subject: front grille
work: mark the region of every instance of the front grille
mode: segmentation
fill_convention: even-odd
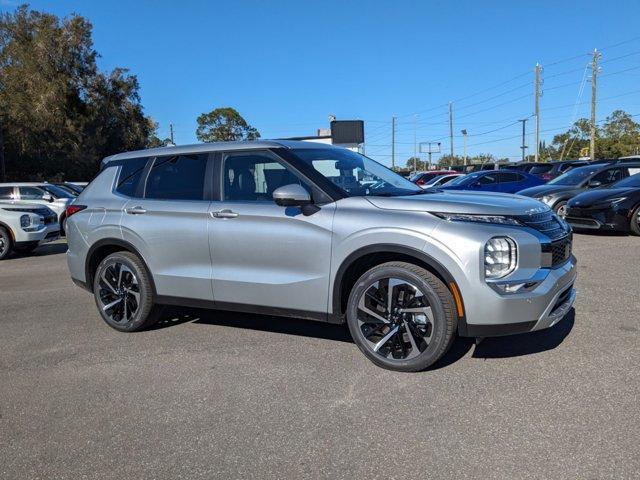
[[[572,234],[569,234],[564,238],[550,243],[542,244],[543,267],[547,267],[554,268],[564,263],[571,257],[572,251]]]
[[[552,240],[556,240],[566,236],[568,232],[567,228],[557,215],[551,211],[546,211],[546,212],[517,216],[516,218],[522,223],[544,234]]]

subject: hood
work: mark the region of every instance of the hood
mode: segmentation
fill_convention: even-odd
[[[421,211],[494,215],[523,215],[548,211],[549,207],[537,200],[517,195],[490,192],[448,191],[440,190],[434,193],[427,193],[420,195],[416,195],[393,197],[377,197],[373,196],[365,197],[368,201],[378,208],[388,210]]]
[[[604,201],[612,198],[628,196],[629,194],[633,194],[640,191],[638,188],[602,188],[583,192],[572,199],[567,203],[571,207],[577,207],[584,208],[600,201]]]
[[[525,189],[518,192],[518,195],[522,195],[530,197],[539,197],[556,193],[567,192],[574,190],[583,190],[576,186],[564,185],[550,185],[541,185]]]

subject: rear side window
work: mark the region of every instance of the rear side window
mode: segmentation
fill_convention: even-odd
[[[14,188],[12,187],[2,186],[4,187],[0,187],[0,199],[5,200],[11,200],[15,198],[14,193]]]
[[[149,158],[137,158],[125,160],[121,168],[116,191],[121,194],[132,197],[136,197],[136,191],[140,181],[144,169],[148,159]]]
[[[518,173],[512,172],[504,172],[500,173],[500,183],[517,182],[521,181],[525,178],[524,177]]]
[[[204,200],[205,173],[208,154],[190,154],[156,158],[147,178],[145,189],[145,198],[154,199],[193,200]]]
[[[482,176],[478,181],[479,184],[484,185],[494,184],[497,183],[497,175],[495,174],[489,174]]]

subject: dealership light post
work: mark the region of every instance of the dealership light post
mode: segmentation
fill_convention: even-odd
[[[463,136],[463,150],[464,164],[466,167],[467,163],[467,130],[462,128],[461,132]]]

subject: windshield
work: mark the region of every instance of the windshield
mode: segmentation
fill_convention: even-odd
[[[39,187],[46,191],[56,198],[68,198],[72,199],[76,197],[68,192],[54,185],[48,184],[44,184]]]
[[[349,196],[396,196],[416,194],[424,192],[421,188],[382,165],[369,158],[350,150],[333,148],[303,148],[294,150],[297,157],[312,167],[318,172],[337,186]]]
[[[447,186],[460,185],[464,184],[468,181],[471,181],[480,177],[482,175],[478,173],[472,173],[474,174],[470,174],[459,176],[448,182],[447,181]]]
[[[611,185],[610,188],[640,188],[640,173],[638,173],[617,182]]]
[[[590,166],[584,167],[574,168],[552,180],[547,183],[549,185],[558,185],[573,186],[578,185],[581,183],[594,173],[601,169],[602,165],[597,166]]]

